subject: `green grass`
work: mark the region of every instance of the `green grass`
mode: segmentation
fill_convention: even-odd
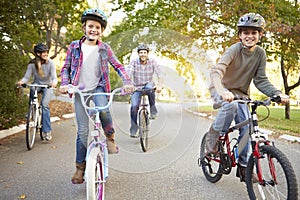
[[[296,136],[300,136],[300,109],[295,107],[291,107],[290,114],[290,119],[285,119],[285,108],[283,107],[269,107],[270,109],[270,116],[266,120],[259,122],[259,126],[263,128],[269,129],[280,134],[290,134]],[[195,111],[206,113],[210,115],[216,115],[217,111],[212,108],[212,106],[198,106],[200,107],[195,107],[189,108]],[[263,119],[267,114],[267,109],[263,107],[259,107],[257,111],[258,116],[259,120]]]

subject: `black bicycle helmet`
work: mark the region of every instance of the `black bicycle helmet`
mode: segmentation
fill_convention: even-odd
[[[142,44],[138,46],[137,50],[138,54],[140,50],[146,50],[149,54],[149,47],[147,46],[148,45]]]
[[[34,52],[37,53],[48,52],[49,50],[48,46],[42,43],[40,43],[34,46]]]
[[[107,17],[103,11],[99,9],[95,8],[93,9],[88,9],[85,11],[83,13],[81,17],[81,22],[84,23],[87,21],[85,20],[94,20],[99,22],[103,28],[104,29],[106,28],[107,24]]]
[[[255,28],[260,31],[263,31],[265,27],[266,22],[265,22],[264,18],[260,15],[256,13],[248,13],[240,17],[240,18],[237,24],[237,26],[239,29],[245,27],[250,27]]]

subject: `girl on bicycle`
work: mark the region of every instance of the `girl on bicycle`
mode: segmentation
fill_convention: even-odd
[[[207,150],[212,153],[217,153],[217,148],[216,143],[220,135],[225,134],[234,119],[236,123],[238,123],[246,119],[249,115],[249,111],[246,104],[236,104],[232,103],[234,96],[249,97],[249,87],[252,80],[254,84],[261,92],[270,97],[276,95],[280,95],[283,103],[289,103],[289,97],[273,86],[269,81],[266,75],[266,53],[264,49],[257,45],[262,36],[265,25],[265,20],[261,15],[253,13],[248,13],[240,17],[237,25],[238,29],[238,36],[240,41],[228,48],[221,57],[216,65],[212,67],[210,77],[211,75],[211,80],[210,91],[211,95],[214,100],[214,108],[220,108],[215,119],[209,130],[207,137]],[[238,177],[242,176],[241,180],[245,180],[245,170],[251,150],[250,141],[239,155],[239,159],[237,175]],[[246,126],[239,129],[239,142],[247,132],[248,127]]]
[[[24,83],[28,83],[32,76],[33,78],[33,84],[46,85],[50,86],[52,88],[40,88],[38,90],[39,93],[42,93],[42,98],[41,102],[42,110],[42,131],[44,138],[48,141],[52,139],[51,130],[52,130],[50,118],[50,112],[49,105],[51,98],[53,94],[53,88],[57,88],[56,87],[58,81],[57,79],[56,68],[54,63],[48,56],[49,49],[47,45],[40,43],[34,46],[34,50],[35,58],[29,62],[25,76],[16,84],[20,86]],[[30,98],[32,99],[34,95],[34,89],[30,87]]]
[[[122,79],[124,84],[124,88],[126,92],[131,92],[134,88],[129,77],[126,73],[124,66],[119,61],[108,44],[101,41],[101,36],[107,25],[107,17],[103,11],[99,9],[88,9],[81,15],[82,28],[84,35],[80,40],[73,41],[69,46],[67,52],[65,63],[61,71],[61,82],[60,91],[63,93],[67,93],[69,83],[75,86],[84,85],[83,92],[110,92],[109,65],[110,64]],[[87,142],[89,130],[89,119],[81,102],[79,95],[75,93],[75,109],[78,128],[76,144],[76,171],[71,180],[73,184],[81,184],[84,180],[83,178],[86,162],[85,162]],[[109,153],[117,153],[117,148],[115,144],[114,135],[115,131],[113,127],[111,115],[109,109],[105,109],[100,112],[100,118],[103,129],[107,139],[107,147]],[[103,96],[98,96],[94,99],[96,106],[103,106],[107,104],[107,97]]]

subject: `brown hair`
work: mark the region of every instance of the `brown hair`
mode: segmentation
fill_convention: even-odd
[[[41,59],[38,57],[37,56],[34,60],[35,67],[37,71],[39,76],[44,77],[45,75],[42,69],[42,63],[43,65],[42,60],[43,59]]]

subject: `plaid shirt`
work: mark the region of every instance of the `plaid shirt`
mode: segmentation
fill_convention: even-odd
[[[139,58],[135,58],[137,59],[132,60],[127,68],[128,75],[131,77],[132,77],[134,84],[135,87],[143,86],[147,83],[153,81],[153,78],[154,72],[160,81],[161,78],[161,74],[162,75],[160,67],[157,63],[155,59],[151,58],[148,58],[147,62],[145,65],[140,63],[140,59]]]
[[[100,77],[98,86],[103,86],[106,92],[110,92],[111,88],[110,87],[109,72],[109,68],[108,63],[110,63],[114,69],[122,79],[124,84],[131,84],[130,78],[127,74],[123,65],[122,65],[114,54],[110,46],[109,45],[98,40],[99,54],[100,57],[99,62],[99,68],[101,71],[102,76]],[[82,66],[82,61],[83,57],[81,49],[81,45],[86,38],[84,37],[83,39],[74,41],[69,45],[64,65],[61,70],[61,86],[70,84],[74,85],[78,85],[79,78]]]

